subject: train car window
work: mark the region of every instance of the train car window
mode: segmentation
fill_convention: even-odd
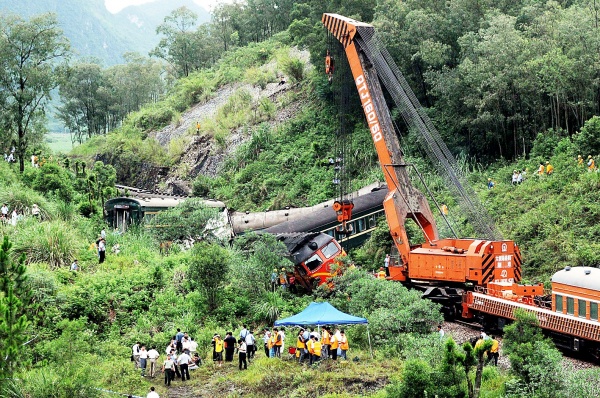
[[[574,313],[574,298],[568,297],[567,298],[567,314],[573,315]]]
[[[581,317],[586,318],[587,314],[587,308],[586,301],[584,300],[578,299],[578,313],[579,317]]]
[[[376,221],[374,216],[370,216],[369,219],[369,228],[374,228],[376,225]]]
[[[598,303],[592,302],[590,302],[590,319],[593,320],[599,320],[598,317]]]
[[[329,259],[330,258],[339,252],[338,246],[332,241],[322,249],[321,250],[321,251],[325,257],[325,258]]]
[[[365,221],[364,219],[360,219],[356,221],[357,225],[357,232],[361,232],[365,230]]]
[[[308,267],[310,271],[314,271],[322,264],[322,260],[319,256],[315,254],[307,260],[305,261],[305,265]]]
[[[556,312],[558,312],[562,313],[563,311],[563,296],[561,295],[555,295],[555,308]]]

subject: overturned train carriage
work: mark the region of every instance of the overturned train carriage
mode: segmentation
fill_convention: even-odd
[[[124,232],[130,224],[145,222],[154,217],[157,213],[174,207],[184,202],[187,198],[163,197],[144,198],[126,197],[111,198],[105,202],[104,209],[104,214],[105,220],[111,228],[117,229]],[[205,199],[201,202],[204,207],[225,209],[225,203],[215,200]]]

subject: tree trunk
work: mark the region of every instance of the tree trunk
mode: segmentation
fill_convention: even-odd
[[[479,397],[482,379],[482,374],[484,366],[484,359],[483,357],[484,353],[483,351],[479,353],[478,357],[478,361],[476,371],[476,373],[474,389],[472,398],[477,398]]]

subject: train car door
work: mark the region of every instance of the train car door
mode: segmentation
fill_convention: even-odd
[[[112,227],[116,229],[121,232],[125,232],[129,223],[131,223],[131,209],[129,205],[125,204],[118,204],[114,206],[113,223]]]

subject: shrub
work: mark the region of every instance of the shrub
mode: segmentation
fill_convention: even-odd
[[[21,227],[19,234],[15,235],[15,253],[19,254],[25,254],[27,257],[27,263],[46,263],[52,268],[56,268],[69,266],[74,258],[76,258],[75,254],[86,245],[76,236],[76,232],[69,223],[61,221],[55,221],[39,223],[34,220],[33,221]]]
[[[303,61],[298,58],[291,58],[283,63],[282,68],[286,75],[290,78],[295,82],[300,82],[304,80],[305,74],[305,65]]]
[[[600,117],[595,116],[586,121],[580,131],[573,136],[573,142],[577,152],[586,158],[588,155],[597,156],[600,152]]]

